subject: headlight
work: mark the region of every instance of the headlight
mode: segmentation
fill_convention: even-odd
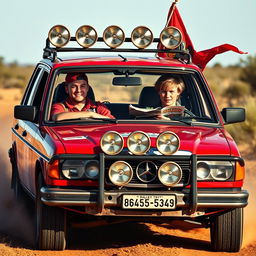
[[[140,131],[135,131],[128,136],[127,141],[127,146],[130,152],[136,155],[141,155],[145,153],[149,150],[150,146],[150,140],[149,136],[145,133]]]
[[[83,177],[85,172],[85,161],[81,160],[65,160],[63,164],[62,165],[62,174],[63,174],[65,178],[70,179],[79,179]]]
[[[182,177],[182,171],[181,167],[177,164],[169,161],[161,165],[158,171],[158,177],[162,184],[163,184],[166,186],[173,186],[179,183]]]
[[[113,131],[109,131],[103,135],[100,142],[101,148],[103,152],[109,155],[115,155],[121,152],[123,148],[123,140],[122,136],[118,133]]]
[[[87,178],[92,179],[97,179],[99,174],[99,162],[95,160],[89,160],[91,161],[87,161],[85,165],[85,174]]]
[[[210,169],[208,164],[204,162],[199,162],[197,165],[197,179],[200,180],[204,180],[208,178],[210,174]]]
[[[127,162],[121,161],[117,161],[112,164],[109,169],[109,175],[110,181],[114,184],[118,186],[123,186],[129,183],[132,178],[133,174],[133,172],[132,168]]]
[[[48,37],[52,45],[53,45],[57,47],[62,47],[66,45],[70,40],[70,33],[69,31],[65,26],[61,25],[56,25],[49,30]]]
[[[233,174],[234,170],[234,165],[232,162],[228,161],[203,161],[197,163],[197,179],[201,181],[204,180],[226,181],[226,180],[230,179]]]
[[[158,150],[158,151],[164,155],[171,155],[173,154],[179,149],[180,143],[179,137],[175,134],[171,132],[167,131],[162,133],[157,137],[156,145]]]

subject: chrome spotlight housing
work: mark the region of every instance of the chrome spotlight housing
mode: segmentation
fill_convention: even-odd
[[[120,27],[113,25],[111,25],[104,30],[103,35],[103,39],[106,45],[107,45],[112,48],[116,48],[121,45],[124,41],[125,40],[125,36],[124,32]]]
[[[129,183],[131,180],[133,176],[133,170],[132,168],[127,162],[123,161],[116,161],[110,166],[109,171],[109,178],[112,183],[118,186],[123,186]]]
[[[179,183],[182,177],[182,170],[180,166],[173,162],[169,161],[167,162],[166,162],[159,167],[158,173],[158,177],[160,181],[163,185],[171,187]]]
[[[70,40],[70,33],[68,29],[65,26],[61,25],[55,25],[50,29],[48,34],[48,38],[51,44],[59,48],[60,48],[66,45]]]
[[[127,146],[130,152],[135,155],[142,155],[146,153],[150,148],[150,144],[151,145],[149,136],[145,133],[141,131],[135,131],[130,134],[127,139]]]
[[[173,154],[179,149],[180,145],[180,140],[178,136],[175,133],[167,131],[162,133],[157,137],[156,144],[156,146],[159,152],[163,154],[164,155],[171,155]]]
[[[96,30],[92,27],[88,25],[84,25],[84,26],[79,27],[76,32],[75,36],[77,41],[79,45],[85,48],[88,48],[95,44],[95,41],[96,43],[98,37],[97,34]]]
[[[165,48],[170,49],[175,49],[181,44],[182,40],[182,35],[180,31],[180,30],[175,27],[170,26],[165,28],[164,28],[160,34],[160,41],[164,46]]]
[[[108,131],[110,132],[106,132],[102,137],[100,141],[101,148],[103,152],[109,155],[116,155],[122,151],[124,144],[123,137],[118,133],[114,131]]]
[[[138,48],[143,49],[147,47],[152,43],[153,39],[153,35],[152,31],[148,28],[144,26],[138,26],[132,31],[131,36],[132,43]]]

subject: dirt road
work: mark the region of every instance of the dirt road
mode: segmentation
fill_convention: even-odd
[[[71,229],[69,242],[65,251],[58,252],[50,251],[37,251],[33,249],[33,223],[30,217],[24,209],[22,205],[17,204],[14,199],[10,187],[10,165],[8,160],[7,151],[10,146],[10,137],[11,115],[10,111],[1,111],[0,122],[0,169],[1,173],[0,186],[0,256],[37,256],[42,255],[57,256],[104,256],[169,256],[187,256],[207,256],[234,255],[251,256],[256,255],[256,222],[255,218],[256,206],[255,202],[256,196],[256,180],[253,172],[256,168],[255,154],[248,154],[248,149],[245,147],[241,147],[243,156],[246,157],[247,171],[247,178],[245,187],[249,190],[250,194],[249,206],[245,210],[245,220],[244,241],[242,250],[238,253],[218,253],[210,252],[209,231],[184,222],[174,222],[167,224],[130,223],[101,227],[90,229]],[[0,100],[0,109],[10,109],[10,103],[5,103]]]

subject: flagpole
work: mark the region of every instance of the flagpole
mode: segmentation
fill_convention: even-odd
[[[168,19],[166,24],[165,26],[166,28],[169,23],[174,11],[175,7],[179,0],[175,0],[172,4],[172,7],[171,12]]]

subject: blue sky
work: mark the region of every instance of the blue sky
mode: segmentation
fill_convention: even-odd
[[[168,0],[75,0],[71,1],[63,0],[56,1],[50,0],[1,0],[0,29],[1,33],[0,48],[0,56],[4,57],[6,62],[10,62],[17,61],[22,64],[35,64],[41,59],[44,46],[48,31],[54,24],[63,24],[69,29],[73,37],[77,28],[82,25],[92,25],[97,31],[99,36],[101,36],[105,28],[110,25],[119,25],[129,37],[132,30],[139,25],[145,25],[151,29],[155,37],[158,37],[165,24],[168,11],[172,1]],[[256,9],[256,0],[179,0],[177,5],[189,34],[196,50],[204,50],[225,43],[233,44],[243,51],[247,51],[251,55],[256,55],[256,21],[255,17]],[[224,65],[232,65],[238,63],[241,58],[245,59],[247,56],[229,52],[217,56],[209,63],[210,65],[218,62]]]

